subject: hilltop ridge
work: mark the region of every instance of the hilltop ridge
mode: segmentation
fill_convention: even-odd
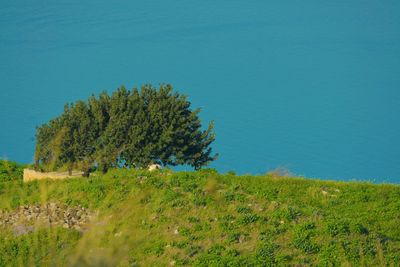
[[[121,169],[109,171],[105,176],[97,173],[94,177],[54,181],[48,180],[25,183],[17,182],[0,182],[0,211],[11,212],[24,205],[28,206],[55,203],[61,207],[84,207],[95,214],[83,232],[59,226],[32,225],[32,231],[16,236],[12,226],[0,227],[0,265],[28,265],[36,263],[42,266],[54,265],[61,266],[176,266],[183,265],[206,266],[277,266],[319,265],[323,266],[350,265],[400,265],[400,231],[398,227],[400,204],[400,185],[380,185],[357,182],[340,182],[313,180],[293,177],[280,177],[271,175],[257,176],[237,176],[233,174],[219,174],[211,170],[192,172],[173,172],[168,170],[152,172]]]

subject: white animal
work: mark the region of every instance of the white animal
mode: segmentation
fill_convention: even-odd
[[[162,169],[162,166],[158,164],[152,164],[148,166],[148,170],[151,171],[158,170]]]

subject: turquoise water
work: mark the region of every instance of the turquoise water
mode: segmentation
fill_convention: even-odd
[[[400,182],[400,1],[347,0],[343,1],[191,1],[114,1],[47,1],[2,1],[0,8],[0,156],[23,162],[32,162],[35,127],[60,113],[65,102],[85,98],[104,89],[111,91],[122,84],[131,87],[150,82],[155,83],[168,82],[181,92],[188,94],[194,106],[202,108],[201,116],[205,123],[215,119],[217,139],[213,147],[221,156],[212,166],[223,172],[234,169],[237,173],[262,173],[280,166],[298,175],[342,180],[363,179],[379,182]]]

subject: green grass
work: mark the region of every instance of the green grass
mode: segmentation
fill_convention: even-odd
[[[19,180],[22,179],[23,172],[23,168],[26,166],[15,162],[0,159],[0,182],[11,181]]]
[[[81,205],[99,213],[85,233],[56,228],[42,229],[20,236],[14,236],[9,228],[0,228],[0,266],[168,266],[172,265],[217,266],[400,266],[400,185],[379,185],[361,182],[336,182],[273,176],[237,176],[232,173],[224,175],[211,171],[191,172],[154,172],[123,170],[113,170],[103,176],[97,173],[88,179],[73,179],[61,181],[46,181],[23,183],[19,181],[0,182],[0,210],[12,210],[21,205],[54,202],[61,202],[70,205]]]

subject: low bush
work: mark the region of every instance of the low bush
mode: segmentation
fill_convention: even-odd
[[[22,181],[23,177],[23,170],[25,166],[12,161],[2,160],[0,158],[0,182],[13,181]]]

